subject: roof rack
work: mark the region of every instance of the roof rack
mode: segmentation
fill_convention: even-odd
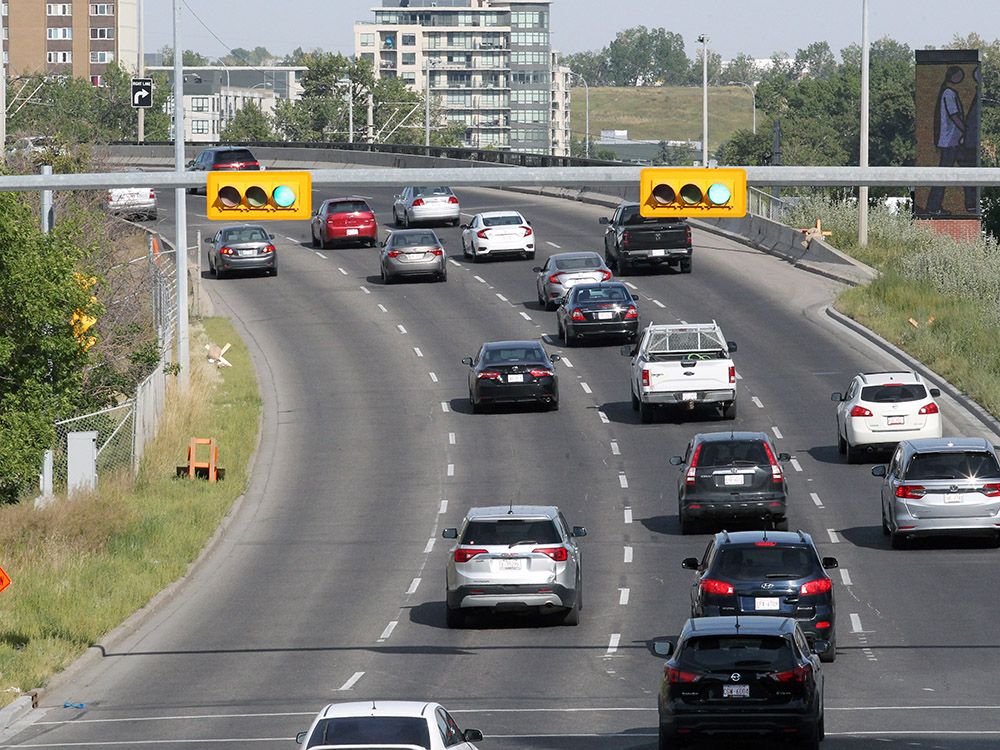
[[[725,529],[723,529],[720,533],[723,535],[724,539],[727,543],[730,542],[729,532]]]

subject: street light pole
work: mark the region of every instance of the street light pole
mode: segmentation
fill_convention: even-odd
[[[145,75],[144,56],[143,25],[144,15],[144,0],[138,0],[137,15],[137,76],[141,78]],[[137,110],[137,143],[140,144],[144,143],[145,133],[144,114],[146,109],[140,106]]]
[[[862,47],[861,70],[861,111],[859,157],[859,165],[863,168],[868,166],[869,160],[869,100],[870,74],[869,11],[869,0],[862,0]],[[868,246],[868,185],[858,187],[858,245],[863,248]]]
[[[186,204],[186,190],[182,187],[175,189],[175,251],[177,298],[177,362],[179,366],[178,381],[182,391],[187,391],[190,384],[190,362],[188,316],[188,254]],[[185,169],[185,130],[183,96],[183,53],[180,41],[180,33],[182,5],[181,0],[173,0],[174,23],[173,30],[174,60],[173,72],[175,171],[182,174]]]
[[[710,38],[706,35],[702,34],[696,40],[702,44],[703,72],[703,122],[702,145],[702,166],[708,167],[708,77],[707,52],[707,43]]]
[[[752,99],[752,130],[753,134],[756,134],[756,116],[755,93],[755,88],[751,85],[744,82],[735,81],[731,81],[726,85],[736,85],[745,87],[750,91]]]
[[[426,155],[430,155],[429,149],[430,145],[430,93],[431,89],[430,82],[430,59],[425,56],[424,61],[425,85],[425,143]]]

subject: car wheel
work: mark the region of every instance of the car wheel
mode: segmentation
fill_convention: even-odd
[[[469,252],[464,237],[463,237],[461,241],[462,245],[462,252],[464,257],[467,258],[469,257]]]
[[[697,525],[695,521],[687,516],[679,510],[679,522],[682,535],[690,535],[696,533],[697,529]]]
[[[799,743],[799,747],[803,748],[803,750],[819,750],[821,738],[821,728],[820,723],[823,719],[820,719],[815,726],[804,733],[802,738]]]
[[[669,732],[660,726],[658,734],[658,750],[673,750],[676,748],[681,748],[686,745],[686,741],[676,734]]]
[[[724,419],[728,420],[732,420],[736,419],[737,413],[737,402],[734,400],[727,405],[723,407],[722,411],[722,415]]]
[[[685,274],[691,273],[692,267],[692,262],[691,258],[686,260],[681,260],[679,264],[679,272]]]
[[[559,398],[555,398],[548,403],[548,411],[558,411],[559,407]]]
[[[402,221],[402,228],[406,229],[410,228],[410,220],[409,216],[408,211],[404,210]]]
[[[629,276],[632,272],[632,267],[630,263],[623,258],[619,256],[619,257],[616,263],[618,274],[620,276]]]
[[[458,226],[460,222],[460,218],[456,218],[456,219],[451,220],[451,226],[456,227]]]
[[[640,407],[640,402],[638,398],[635,394],[630,387],[631,403],[633,411],[638,411]]]
[[[861,452],[855,447],[851,445],[849,441],[845,439],[845,449],[844,453],[848,464],[856,464],[861,462]]]
[[[156,221],[158,217],[158,211],[154,211],[148,214],[147,215],[147,219],[150,221]]]
[[[471,410],[473,414],[479,414],[483,412],[483,408],[482,404],[477,402],[474,397],[471,390],[469,394],[469,399]]]
[[[829,641],[830,647],[824,654],[820,655],[821,662],[826,663],[833,663],[836,659],[836,640],[835,638]],[[821,728],[821,730],[821,736],[823,733]]]
[[[579,625],[580,619],[580,610],[576,602],[573,607],[567,610],[563,616],[562,623],[564,625],[571,626],[575,626]]]
[[[311,246],[314,248],[318,247],[319,245],[314,229],[311,229]]]
[[[278,274],[278,268],[276,265],[271,269],[269,271],[269,275],[275,278]]]
[[[885,513],[884,507],[882,507],[880,515],[881,515],[881,531],[884,536],[889,536],[891,532]]]
[[[895,532],[890,529],[890,547],[895,550],[900,550],[905,548],[908,541],[906,536],[897,532]]]
[[[639,409],[640,419],[642,423],[647,424],[653,422],[653,406],[640,400],[639,405]]]
[[[576,340],[576,336],[571,334],[566,326],[561,326],[561,336],[563,343],[565,347],[571,347],[575,346]]]
[[[524,258],[528,260],[532,260],[536,257],[534,251],[531,251],[524,254]]]
[[[462,628],[465,624],[465,613],[460,609],[454,609],[446,606],[446,624],[449,629],[457,629]]]
[[[447,270],[445,269],[438,273],[436,278],[438,282],[447,282]]]
[[[392,278],[386,271],[383,266],[381,269],[381,276],[383,285],[388,285],[392,282]]]
[[[839,454],[844,455],[846,452],[846,442],[845,438],[841,434],[839,428],[839,423],[838,421],[837,434],[838,450]]]
[[[788,531],[789,527],[789,522],[787,517],[772,522],[773,530],[780,531]]]
[[[554,311],[557,307],[554,301],[550,300],[543,300],[543,304],[546,311]]]

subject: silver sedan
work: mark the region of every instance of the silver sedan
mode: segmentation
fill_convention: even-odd
[[[395,225],[408,228],[415,223],[432,223],[458,225],[460,221],[461,211],[459,200],[450,187],[442,186],[409,186],[404,188],[400,194],[396,196],[393,207],[393,217]]]
[[[385,241],[381,243],[380,270],[383,283],[387,284],[399,277],[408,276],[430,275],[441,281],[447,281],[447,261],[442,242],[434,231],[429,229],[394,230]]]
[[[536,290],[538,302],[548,310],[554,310],[572,286],[582,283],[597,283],[610,280],[613,274],[599,254],[592,252],[569,252],[556,254],[549,257],[544,266],[532,269],[538,274],[536,278]]]
[[[277,250],[273,242],[274,236],[258,225],[245,224],[223,227],[212,237],[205,240],[209,247],[209,269],[219,280],[234,271],[253,270],[263,271],[273,276],[277,276]]]

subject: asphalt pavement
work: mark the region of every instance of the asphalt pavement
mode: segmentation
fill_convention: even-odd
[[[681,537],[676,517],[676,469],[667,463],[695,433],[733,426],[707,414],[667,415],[645,426],[629,406],[628,363],[612,342],[560,348],[553,315],[536,304],[533,267],[560,250],[601,250],[603,209],[558,199],[478,189],[459,190],[464,212],[517,207],[533,222],[537,259],[474,264],[462,257],[459,228],[439,228],[450,255],[448,282],[379,283],[377,248],[312,249],[308,223],[273,222],[281,274],[202,280],[217,313],[232,317],[250,344],[264,399],[263,437],[250,488],[222,541],[172,599],[43,696],[41,707],[0,741],[0,748],[287,747],[324,704],[345,699],[427,699],[445,704],[462,724],[485,732],[480,748],[655,748],[656,694],[664,662],[651,651],[651,639],[677,635],[687,615],[692,574],[679,568],[683,557],[702,555],[708,535]],[[739,429],[767,430],[793,458],[788,468],[790,526],[812,533],[822,555],[836,555],[838,661],[826,666],[827,749],[908,747],[984,750],[1000,745],[1000,642],[994,632],[1000,609],[994,585],[998,551],[988,543],[944,539],[893,552],[879,530],[879,483],[867,465],[848,466],[837,453],[831,392],[843,389],[858,370],[889,369],[900,363],[824,315],[839,286],[726,239],[696,231],[693,274],[647,273],[625,278],[639,296],[642,322],[716,321],[738,345]],[[584,607],[579,627],[515,616],[477,620],[466,630],[446,630],[444,615],[445,526],[459,525],[467,506],[508,503],[558,503],[571,523],[589,528],[583,547]],[[509,408],[474,416],[468,404],[465,357],[487,340],[539,337],[561,355],[559,412]],[[945,396],[942,403],[947,433],[984,435],[983,426]],[[188,197],[189,228],[212,232],[203,197]],[[391,219],[391,188],[367,193],[384,229]],[[159,228],[173,235],[171,196],[163,195]]]

